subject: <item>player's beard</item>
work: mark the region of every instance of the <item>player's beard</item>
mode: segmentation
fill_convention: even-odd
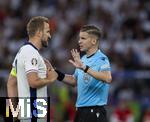
[[[42,47],[48,47],[48,41],[41,40]]]

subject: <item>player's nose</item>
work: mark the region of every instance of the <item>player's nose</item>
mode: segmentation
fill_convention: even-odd
[[[50,33],[48,38],[51,39],[51,35]]]
[[[49,33],[48,40],[52,39],[51,38],[51,35]]]

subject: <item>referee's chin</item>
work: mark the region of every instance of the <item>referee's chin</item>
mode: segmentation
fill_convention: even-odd
[[[80,47],[80,52],[86,52],[88,50],[81,48]]]
[[[80,52],[83,52],[84,50],[85,49],[79,48]]]

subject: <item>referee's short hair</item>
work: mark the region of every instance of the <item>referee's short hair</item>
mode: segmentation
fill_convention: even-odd
[[[33,37],[36,33],[38,31],[42,31],[44,28],[44,22],[49,23],[49,19],[45,17],[41,16],[37,16],[32,18],[31,18],[27,25],[27,32],[29,37]]]
[[[98,42],[102,37],[102,29],[97,27],[94,25],[84,25],[80,30],[80,32],[87,32],[89,34],[96,36]]]

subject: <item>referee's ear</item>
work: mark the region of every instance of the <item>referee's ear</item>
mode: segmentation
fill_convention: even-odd
[[[94,45],[97,45],[97,39],[96,38],[92,38],[92,42],[90,42]]]

